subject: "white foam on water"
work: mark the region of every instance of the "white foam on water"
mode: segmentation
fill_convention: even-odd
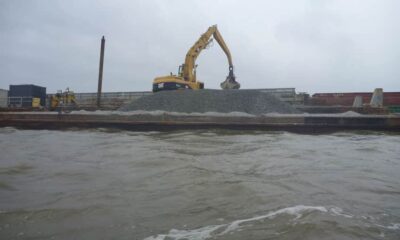
[[[322,206],[311,206],[297,205],[299,206],[290,207],[277,210],[264,215],[258,216],[251,218],[236,220],[230,223],[218,225],[213,225],[191,230],[181,230],[171,229],[168,234],[160,234],[155,236],[151,236],[144,239],[145,240],[164,240],[168,239],[179,240],[187,239],[194,240],[203,240],[208,239],[214,236],[218,236],[226,234],[240,229],[242,224],[256,221],[260,221],[266,219],[271,219],[279,215],[284,214],[292,215],[296,216],[296,219],[301,217],[302,213],[312,211],[329,212],[326,208]],[[222,230],[222,232],[217,233],[217,230]]]
[[[400,229],[400,223],[390,223],[392,224],[387,226],[376,224],[375,225],[379,227],[391,230],[396,230]]]
[[[222,235],[235,230],[239,228],[241,224],[249,222],[258,221],[266,219],[270,219],[282,214],[287,214],[296,216],[296,220],[297,219],[301,217],[303,212],[315,210],[316,211],[327,212],[327,208],[320,206],[309,206],[299,205],[297,206],[285,208],[272,212],[268,213],[268,214],[255,217],[241,220],[238,220],[231,222],[221,234]]]
[[[251,218],[236,220],[229,223],[217,225],[212,225],[190,230],[182,230],[172,229],[166,234],[160,234],[148,237],[143,240],[204,240],[219,236],[233,233],[235,231],[242,231],[244,226],[252,226],[251,223],[268,219],[272,219],[280,215],[286,214],[295,216],[294,220],[301,218],[304,212],[318,211],[323,213],[327,213],[333,216],[338,216],[348,218],[354,218],[354,216],[349,214],[345,214],[341,208],[334,206],[327,207],[319,206],[312,206],[298,205],[293,207],[289,207],[270,212],[264,215],[256,216]],[[390,225],[384,226],[386,225],[372,224],[378,227],[391,230],[400,230],[400,223],[391,223]],[[384,233],[381,233],[380,237],[384,237]],[[361,217],[364,219],[367,217],[363,216]],[[221,221],[221,218],[216,220]]]
[[[395,230],[400,229],[400,223],[392,223],[392,225],[388,226],[387,225],[387,229]]]
[[[342,216],[347,218],[351,218],[355,217],[353,215],[345,214],[344,214],[342,209],[338,207],[332,207],[329,209],[329,213],[330,212],[334,215],[338,216]]]
[[[172,239],[177,240],[181,239],[200,240],[208,239],[212,237],[212,233],[220,228],[224,226],[225,225],[210,225],[212,226],[208,226],[196,229],[190,230],[183,230],[171,229],[169,233],[167,234],[160,234],[155,236],[151,236],[144,239],[145,240],[161,240]]]

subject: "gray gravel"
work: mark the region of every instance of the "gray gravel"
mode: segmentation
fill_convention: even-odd
[[[150,111],[159,110],[171,112],[180,112],[189,113],[196,112],[200,113],[209,112],[220,112],[224,113],[233,112],[243,112],[257,115],[267,113],[300,113],[300,112],[287,103],[281,101],[273,95],[255,90],[208,90],[204,89],[195,91],[191,90],[165,91],[159,92],[152,95],[142,97],[123,106],[118,110],[125,111],[130,111],[141,110]]]

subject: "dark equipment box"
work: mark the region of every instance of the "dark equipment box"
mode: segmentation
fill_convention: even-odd
[[[23,85],[10,85],[9,92],[9,97],[12,98],[18,97],[31,98],[40,98],[40,105],[42,106],[46,106],[46,88],[44,87],[34,85],[30,84],[25,84]]]

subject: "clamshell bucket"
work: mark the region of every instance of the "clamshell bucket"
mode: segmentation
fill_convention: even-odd
[[[229,74],[226,79],[226,80],[221,83],[220,85],[222,89],[239,89],[241,84],[236,81],[236,78],[233,72],[233,68],[232,65],[229,69]]]

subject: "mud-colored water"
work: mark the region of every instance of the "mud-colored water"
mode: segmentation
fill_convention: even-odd
[[[228,131],[223,130],[159,132],[139,132],[95,130],[48,131],[18,130],[11,128],[0,128],[0,239],[191,239],[195,240],[210,239],[400,239],[400,135],[396,135],[373,132],[357,132],[314,135],[303,135],[284,132]]]

